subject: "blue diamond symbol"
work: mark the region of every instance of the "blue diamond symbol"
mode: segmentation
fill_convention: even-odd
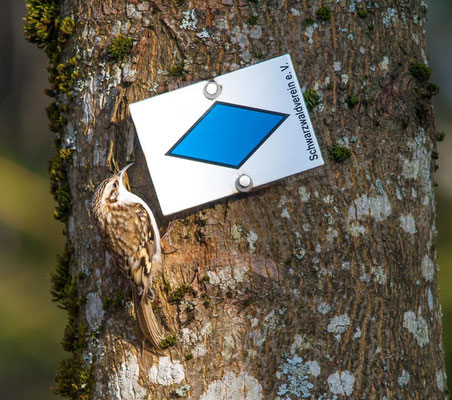
[[[285,120],[290,115],[282,113],[222,102],[215,102],[165,155],[177,157],[239,169],[246,161],[270,136]]]

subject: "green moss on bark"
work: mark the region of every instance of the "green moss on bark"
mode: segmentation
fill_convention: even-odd
[[[70,96],[75,85],[77,81],[81,76],[81,75],[77,67],[77,57],[72,57],[64,63],[58,63],[55,68],[55,72],[56,73],[52,74],[51,81],[52,86],[57,89],[58,93],[64,93]]]
[[[177,341],[175,336],[169,335],[171,336],[169,336],[161,341],[160,345],[162,349],[166,349],[175,345]]]
[[[54,101],[48,106],[46,110],[49,121],[49,128],[52,132],[60,134],[67,123],[67,119],[65,115],[68,109],[67,105]]]
[[[430,79],[432,71],[427,65],[420,63],[412,63],[409,68],[411,75],[417,79],[422,82],[426,82]]]
[[[444,139],[446,134],[444,133],[446,132],[437,132],[435,136],[436,136],[436,140],[439,142],[442,142]]]
[[[357,13],[359,17],[363,19],[367,17],[368,15],[369,14],[367,10],[358,10],[358,12]]]
[[[57,266],[55,270],[51,275],[51,293],[53,301],[57,302],[59,307],[68,312],[68,324],[66,325],[62,341],[62,346],[65,351],[72,353],[72,357],[61,361],[55,378],[56,385],[51,389],[54,393],[70,399],[89,399],[92,386],[92,365],[86,367],[83,362],[83,353],[87,346],[87,330],[80,323],[78,319],[79,309],[85,301],[84,297],[78,295],[76,282],[72,275],[71,267],[73,263],[73,249],[68,241],[62,255],[57,256]]]
[[[88,370],[84,369],[80,362],[73,359],[68,359],[61,362],[55,379],[58,384],[51,390],[56,394],[70,399],[85,400],[89,400],[91,397],[90,393],[91,393],[93,384],[92,371],[92,367]]]
[[[180,64],[175,64],[170,67],[169,71],[169,75],[173,77],[182,77],[184,72],[183,68],[183,64],[182,63]]]
[[[60,14],[60,2],[57,0],[26,0],[27,13],[24,19],[24,34],[26,39],[32,43],[36,43],[39,48],[43,48],[49,58],[51,63],[55,63],[61,54],[62,48],[67,39],[73,32],[75,28],[75,22],[72,17],[67,16],[62,18]]]
[[[349,158],[350,158],[351,154],[350,150],[345,147],[341,146],[336,143],[334,143],[330,149],[328,151],[328,155],[330,160],[333,160],[337,162],[343,162]]]
[[[320,98],[317,92],[313,89],[309,89],[304,92],[303,96],[306,103],[307,107],[311,110],[320,103]]]
[[[51,86],[45,93],[56,99],[46,109],[49,120],[49,129],[56,134],[55,139],[57,154],[49,163],[50,189],[57,203],[55,211],[55,218],[66,223],[71,212],[72,200],[68,178],[68,172],[72,164],[72,149],[63,147],[61,139],[67,122],[68,105],[75,85],[80,76],[77,66],[77,59],[73,57],[65,60],[63,56],[63,48],[76,27],[74,19],[70,16],[61,16],[60,0],[26,0],[27,13],[24,19],[24,34],[26,39],[44,50],[49,59],[49,79]],[[53,301],[57,302],[60,308],[67,310],[68,314],[68,321],[62,341],[63,349],[72,353],[71,357],[61,362],[55,377],[55,385],[51,390],[56,394],[70,399],[87,400],[91,397],[92,382],[92,365],[83,360],[83,353],[86,349],[87,334],[85,329],[78,319],[80,305],[85,303],[85,298],[78,294],[76,279],[72,276],[73,258],[73,248],[67,239],[63,254],[57,256],[57,265],[51,276],[51,294]]]
[[[250,16],[247,20],[247,24],[252,26],[257,24],[258,20],[258,16]]]
[[[358,99],[354,94],[350,94],[345,101],[346,103],[350,109],[354,108],[354,106],[358,103]]]
[[[121,309],[125,306],[126,301],[122,292],[118,291],[114,291],[110,296],[103,298],[102,303],[104,311],[105,310],[116,310]]]
[[[437,95],[438,94],[440,89],[438,85],[432,82],[427,82],[422,87],[416,88],[417,92],[423,97],[428,98],[432,98],[432,97]]]
[[[316,14],[317,18],[323,21],[329,21],[331,18],[331,11],[329,7],[320,7],[316,12]]]
[[[123,35],[120,35],[114,39],[108,49],[109,55],[113,58],[118,62],[122,61],[131,51],[133,46],[133,40]]]
[[[184,299],[186,295],[191,294],[195,291],[193,289],[190,285],[186,284],[183,284],[178,288],[170,294],[169,299],[168,299],[170,303],[179,303]]]
[[[72,163],[72,149],[61,149],[53,159],[49,162],[50,189],[57,203],[57,205],[54,211],[54,215],[55,219],[66,222],[69,216],[72,204],[72,197],[68,180],[68,170]]]

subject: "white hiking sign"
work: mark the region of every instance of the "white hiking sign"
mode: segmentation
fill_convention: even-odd
[[[275,181],[324,164],[290,56],[284,55],[279,57],[217,77],[213,80],[201,82],[132,104],[130,108],[132,116],[162,211],[166,215],[207,203]]]

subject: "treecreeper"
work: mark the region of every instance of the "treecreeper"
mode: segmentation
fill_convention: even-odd
[[[123,182],[123,175],[132,164],[129,164],[118,173],[106,179],[97,187],[91,202],[91,212],[107,249],[117,265],[130,282],[138,325],[143,335],[157,350],[161,349],[161,344],[163,337],[152,307],[154,296],[152,289],[152,278],[158,264],[162,262],[160,236],[155,218],[150,208],[141,198],[127,190]]]

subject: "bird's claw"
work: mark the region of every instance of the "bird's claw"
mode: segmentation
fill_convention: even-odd
[[[162,254],[167,255],[173,254],[174,253],[180,249],[176,248],[174,248],[173,246],[174,250],[168,252],[164,250],[162,250]]]
[[[166,231],[161,238],[161,240],[163,240],[168,236],[168,240],[170,243],[171,245],[171,238],[167,235],[169,235],[173,229],[176,223],[176,221],[174,220],[169,223],[169,224]]]
[[[152,289],[148,289],[146,296],[149,301],[153,302],[155,298],[155,295]]]
[[[173,229],[176,223],[176,221],[174,220],[170,222],[166,231],[163,235],[161,239],[161,241],[162,241],[167,238],[168,243],[170,247],[171,248],[175,250],[169,251],[169,252],[162,248],[162,254],[167,255],[169,255],[175,253],[179,249],[174,247],[170,236],[169,235]]]

